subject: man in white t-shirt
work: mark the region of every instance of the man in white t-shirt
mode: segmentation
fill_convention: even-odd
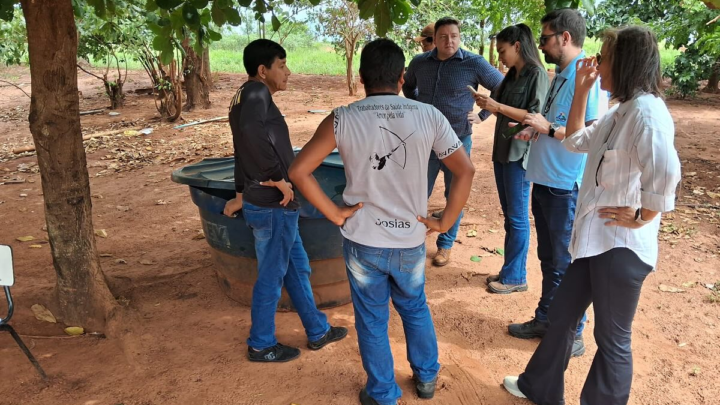
[[[424,291],[426,254],[425,237],[427,233],[447,231],[455,222],[468,198],[475,170],[467,154],[454,152],[465,149],[445,117],[433,106],[398,96],[403,80],[405,59],[402,51],[392,40],[378,39],[367,44],[361,53],[360,76],[367,95],[365,99],[337,109],[320,124],[314,136],[298,155],[290,169],[290,178],[303,195],[329,219],[340,226],[344,238],[344,253],[354,307],[360,352],[368,377],[366,387],[359,393],[362,405],[395,405],[402,392],[395,381],[393,361],[388,337],[389,305],[390,297],[402,320],[406,336],[408,357],[413,371],[418,397],[433,398],[439,369],[437,339]],[[428,157],[432,150],[454,174],[446,208],[440,219],[427,218],[427,180]],[[347,207],[337,207],[321,189],[311,174],[336,147],[344,163],[347,184],[343,196]]]

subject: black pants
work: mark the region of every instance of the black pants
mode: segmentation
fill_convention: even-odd
[[[579,259],[570,265],[550,306],[548,315],[550,327],[518,381],[519,389],[536,405],[564,405],[564,373],[568,365],[578,323],[590,304],[594,304],[595,322],[594,335],[598,348],[581,394],[581,405],[626,405],[629,398],[633,372],[631,345],[631,329],[643,282],[653,268],[641,261],[634,252],[626,248],[616,248],[597,256]]]

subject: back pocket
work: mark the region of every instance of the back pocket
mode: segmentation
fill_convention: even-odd
[[[253,230],[253,234],[256,240],[264,241],[269,240],[272,236],[272,209],[254,210],[243,209],[243,215],[248,226]]]
[[[407,249],[401,251],[401,272],[406,273],[412,273],[423,270],[425,267],[426,253],[425,244],[415,248]]]

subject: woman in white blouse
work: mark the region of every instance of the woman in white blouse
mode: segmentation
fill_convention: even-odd
[[[680,163],[674,145],[674,123],[661,96],[661,79],[660,58],[656,38],[649,30],[639,27],[629,27],[604,34],[601,55],[578,61],[575,92],[566,133],[571,134],[562,142],[569,151],[589,154],[580,191],[570,248],[573,261],[560,285],[549,311],[550,328],[520,377],[505,377],[504,385],[512,395],[528,398],[536,404],[564,405],[564,376],[578,322],[590,304],[594,304],[595,322],[594,334],[598,348],[581,394],[581,405],[624,405],[628,403],[633,373],[631,343],[631,329],[643,282],[657,263],[660,213],[674,210],[675,190],[680,178]],[[609,91],[617,104],[589,128],[584,126],[585,107],[589,91],[599,76],[602,90]]]

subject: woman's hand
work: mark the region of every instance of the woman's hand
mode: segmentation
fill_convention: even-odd
[[[492,113],[498,113],[500,104],[489,96],[480,94],[475,92],[474,97],[478,106]]]
[[[598,65],[595,57],[579,59],[576,63],[575,91],[589,92],[595,83],[599,76],[598,70],[598,66]]]
[[[604,226],[619,226],[634,229],[639,229],[644,225],[639,223],[635,219],[636,209],[629,207],[606,207],[599,210],[599,217],[605,219],[610,219],[610,221],[606,222]]]

